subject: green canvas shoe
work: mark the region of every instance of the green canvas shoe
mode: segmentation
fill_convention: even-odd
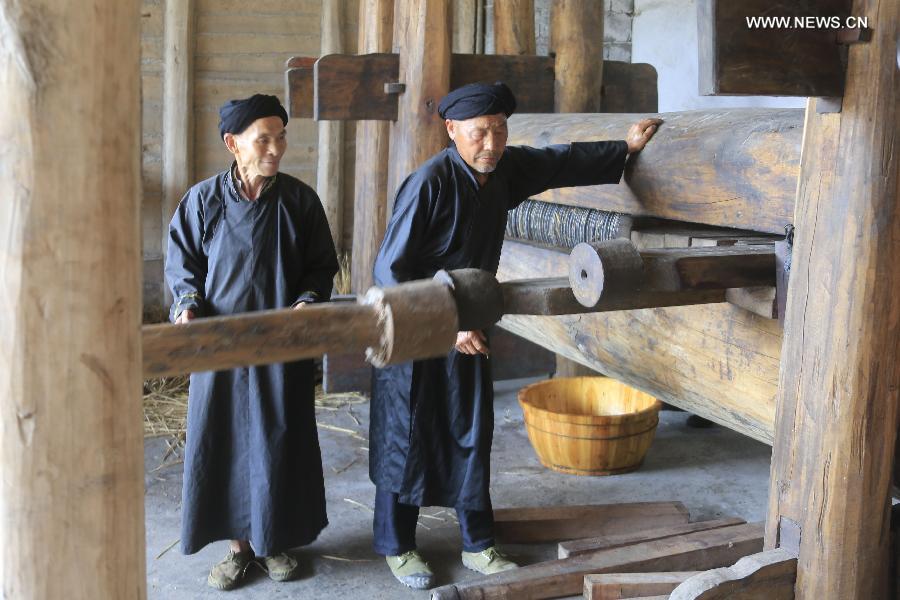
[[[480,552],[462,552],[462,562],[465,567],[482,574],[488,575],[518,568],[517,564],[509,560],[494,546],[492,546]]]
[[[422,558],[416,550],[412,550],[398,556],[385,556],[386,561],[396,579],[408,587],[421,590],[428,589],[433,585],[433,574],[429,566]]]
[[[298,571],[298,561],[285,553],[282,553],[277,555],[264,557],[262,559],[263,564],[271,580],[282,582],[290,580],[294,578]]]
[[[247,570],[254,560],[254,554],[252,550],[241,552],[234,552],[232,549],[225,558],[220,562],[213,566],[208,576],[208,585],[218,590],[227,591],[234,589],[244,580]]]

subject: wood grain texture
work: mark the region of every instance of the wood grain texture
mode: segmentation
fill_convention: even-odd
[[[340,254],[343,250],[343,149],[344,127],[342,122],[319,121],[318,126],[318,135],[316,183],[316,190],[324,209],[336,251]],[[342,37],[343,19],[341,5],[341,0],[323,0],[321,24],[321,55],[325,55],[342,52],[344,48]]]
[[[775,403],[782,335],[778,322],[763,318],[728,304],[663,308],[554,317],[506,316],[499,322],[502,327],[556,352],[618,379],[661,399],[770,444],[774,433]],[[504,244],[498,275],[500,282],[530,277],[557,277],[568,273],[567,255],[507,240]]]
[[[747,0],[737,3],[727,0],[699,0],[698,5],[698,22],[700,94],[707,95],[835,96],[841,96],[843,92],[844,70],[841,57],[841,48],[836,42],[836,30],[825,27],[749,27],[747,19],[754,17],[776,16],[790,19],[812,17],[844,17],[850,14],[862,16],[866,13],[849,13],[849,0],[821,0],[814,2],[795,2],[783,0]]]
[[[583,597],[587,600],[616,600],[641,597],[645,598],[650,594],[663,596],[667,598],[668,594],[687,579],[697,574],[697,571],[678,571],[674,572],[625,573],[613,574],[586,575],[584,579],[584,590]]]
[[[387,186],[390,128],[389,122],[363,120],[356,124],[356,145],[353,235],[351,262],[351,291],[361,294],[373,285],[372,268],[386,228],[388,199]],[[391,51],[394,0],[360,0],[358,52],[363,53],[382,53]]]
[[[555,113],[592,113],[601,111],[601,105],[603,75],[604,3],[593,0],[555,0],[551,7],[551,50],[555,57]]]
[[[630,159],[622,184],[565,188],[543,192],[537,199],[556,203],[778,234],[783,234],[785,225],[793,221],[795,196],[799,166],[803,111],[796,109],[723,109],[660,114],[665,122],[643,151]],[[556,143],[623,139],[630,124],[648,115],[640,114],[513,115],[510,120],[509,144],[540,146]]]
[[[33,0],[3,4],[0,74],[0,133],[11,150],[0,161],[0,175],[8,186],[0,206],[0,302],[5,316],[0,320],[0,529],[4,541],[0,562],[0,597],[20,599],[68,598],[81,599],[145,598],[144,474],[139,330],[141,319],[141,235],[138,218],[141,194],[140,2],[133,0],[97,0],[88,6],[76,0]]]
[[[506,572],[437,588],[432,595],[432,600],[488,600],[501,599],[532,600],[576,595],[582,592],[584,575],[594,574],[634,572],[704,570],[732,564],[739,558],[762,550],[762,524],[746,524],[640,543],[630,546],[598,551],[559,560],[548,561]]]
[[[478,50],[478,42],[479,32],[478,25],[480,16],[479,12],[482,8],[479,0],[452,0],[451,4],[452,24],[452,38],[451,49],[453,53],[475,54]]]
[[[493,15],[495,55],[535,55],[536,49],[534,0],[505,0],[493,3]]]
[[[767,548],[775,547],[778,522],[785,516],[798,523],[802,533],[797,571],[796,598],[803,600],[833,596],[849,600],[887,597],[889,488],[900,398],[900,293],[900,179],[898,175],[897,144],[900,139],[900,80],[897,68],[897,40],[900,29],[900,5],[896,2],[854,2],[852,14],[868,15],[874,29],[871,42],[850,46],[842,113],[820,114],[812,101],[807,107],[806,129],[796,212],[797,216],[786,311],[784,350],[779,387],[777,430],[767,526]]]
[[[194,0],[172,0],[165,5],[164,26],[164,76],[162,164],[161,247],[164,256],[168,242],[168,225],[181,199],[193,182],[194,144],[194,100],[193,95],[196,18]],[[163,283],[165,305],[172,301],[170,288]]]
[[[794,584],[797,572],[797,557],[781,549],[774,549],[741,558],[735,565],[699,573],[683,582],[674,589],[669,597],[670,600],[794,600]]]
[[[494,508],[495,534],[503,543],[533,543],[556,542],[586,536],[615,535],[634,530],[646,523],[648,527],[663,527],[687,523],[689,516],[688,510],[681,502],[650,502],[565,506]]]
[[[448,138],[444,123],[437,113],[438,103],[450,90],[450,21],[449,0],[409,0],[401,3],[403,13],[395,15],[394,51],[400,56],[399,71],[400,79],[406,86],[406,91],[399,97],[397,119],[391,126],[390,156],[388,182],[389,214],[392,209],[393,197],[401,182],[431,156],[447,146]]]
[[[672,525],[645,528],[641,527],[637,529],[623,533],[563,541],[558,544],[558,558],[564,558],[593,551],[631,545],[652,540],[678,536],[698,531],[702,531],[743,524],[746,521],[736,518],[720,519]]]

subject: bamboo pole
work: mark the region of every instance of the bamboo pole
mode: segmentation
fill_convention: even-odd
[[[136,0],[95,0],[87,10],[79,0],[32,0],[0,4],[3,45],[0,51],[0,135],[13,150],[0,157],[0,176],[8,188],[0,207],[0,290],[0,441],[0,597],[22,599],[63,598],[93,600],[142,599],[146,597],[143,504],[143,456],[140,335],[141,308],[139,203],[140,199],[140,3]]]

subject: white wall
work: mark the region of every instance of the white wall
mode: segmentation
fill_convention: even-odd
[[[698,54],[696,0],[634,0],[634,9],[631,51],[631,61],[637,63],[649,63],[658,70],[659,112],[665,112],[722,107],[782,107],[801,108],[805,106],[806,98],[739,96],[699,96],[698,91]]]

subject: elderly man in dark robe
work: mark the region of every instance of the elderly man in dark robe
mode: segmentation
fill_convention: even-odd
[[[515,98],[506,84],[471,84],[450,92],[438,106],[453,144],[427,161],[401,184],[396,196],[393,213],[374,266],[374,279],[380,287],[431,277],[440,269],[477,268],[497,272],[508,211],[543,190],[569,186],[619,183],[628,154],[642,150],[661,121],[647,118],[632,126],[626,140],[577,143],[536,148],[507,145],[507,119],[515,109]],[[419,507],[433,505],[456,508],[462,535],[462,563],[485,575],[517,567],[497,550],[494,542],[492,505],[489,492],[493,413],[493,388],[488,356],[490,343],[483,331],[459,331],[455,348],[448,356],[375,370],[370,429],[370,476],[376,487],[374,530],[376,552],[384,555],[395,577],[412,588],[430,588],[433,574],[416,550],[415,531]]]
[[[298,570],[297,560],[284,551],[311,543],[327,524],[322,466],[314,412],[314,363],[306,361],[191,374],[184,467],[181,549],[191,555],[215,540],[230,540],[230,551],[224,560],[211,568],[208,584],[223,591],[237,587],[254,561],[265,569],[273,580],[290,580]],[[196,318],[292,307],[329,300],[338,262],[324,211],[314,190],[299,180],[278,170],[286,148],[287,113],[275,96],[258,95],[228,102],[220,109],[220,136],[235,159],[230,168],[193,186],[181,201],[169,227],[169,239],[165,273],[175,299],[170,316],[178,325]]]

